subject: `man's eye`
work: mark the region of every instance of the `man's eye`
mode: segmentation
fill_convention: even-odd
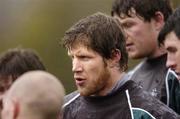
[[[88,58],[85,56],[80,56],[81,60],[82,59]]]
[[[171,53],[174,53],[178,50],[175,48],[170,47],[166,49],[168,50],[167,51]]]
[[[128,28],[132,26],[132,23],[126,22],[128,23],[124,23],[121,25],[125,28]]]
[[[80,56],[79,58],[83,60],[88,60],[90,58],[86,56]]]

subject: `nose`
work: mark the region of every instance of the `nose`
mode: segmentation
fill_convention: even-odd
[[[174,59],[168,56],[166,63],[167,68],[175,69],[176,65],[176,63]]]
[[[131,42],[130,32],[126,30],[125,31],[124,33],[126,42]]]
[[[82,65],[80,61],[76,58],[74,58],[72,62],[72,70],[75,74],[75,72],[79,72],[82,71]]]
[[[127,40],[129,36],[127,32],[125,31],[124,30],[124,35],[126,40]]]

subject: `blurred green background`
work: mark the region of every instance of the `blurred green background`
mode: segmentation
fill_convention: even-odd
[[[86,16],[94,13],[98,11],[105,13],[110,15],[111,6],[112,4],[112,0],[0,0],[0,52],[3,52],[10,48],[20,47],[25,48],[31,48],[36,50],[42,59],[49,72],[55,75],[60,78],[66,89],[67,94],[68,93],[76,89],[74,84],[73,77],[71,70],[71,64],[70,60],[67,55],[66,51],[59,44],[59,43],[63,36],[66,30],[80,19]],[[180,0],[172,0],[174,8],[180,5]],[[139,61],[130,61],[130,69]]]

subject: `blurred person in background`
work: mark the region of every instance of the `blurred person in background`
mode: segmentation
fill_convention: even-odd
[[[13,48],[15,49],[10,49],[4,52],[0,55],[0,104],[1,108],[0,109],[2,108],[2,104],[1,100],[4,94],[9,88],[12,84],[19,76],[28,71],[35,70],[46,70],[45,67],[42,62],[36,51],[33,50],[31,49]]]
[[[3,98],[3,102],[2,119],[62,119],[58,117],[60,113],[61,115],[61,111],[63,103],[65,93],[64,88],[60,81],[53,75],[47,72],[43,71],[30,71],[17,78],[17,79],[12,85]]]
[[[180,113],[180,7],[175,10],[175,11],[168,19],[161,31],[158,38],[159,44],[165,46],[165,47],[167,51],[167,60],[166,65],[169,69],[170,67],[168,74],[167,72],[166,83],[167,101],[167,105],[177,112],[179,115]]]
[[[166,100],[165,99],[166,95],[164,87],[165,77],[167,72],[166,63],[167,55],[166,51],[164,47],[159,47],[157,38],[159,33],[168,17],[172,14],[172,9],[171,4],[169,0],[116,0],[113,2],[112,9],[112,16],[120,22],[127,36],[126,41],[126,50],[127,48],[129,58],[134,59],[144,59],[131,71],[130,71],[128,75],[130,75],[130,79],[135,81],[139,85],[150,94],[156,98],[164,102],[165,104]]]
[[[63,46],[67,49],[69,57],[72,59],[72,70],[74,75],[74,79],[79,93],[74,92],[66,96],[65,99],[69,98],[63,106],[63,119],[156,119],[177,119],[180,117],[178,115],[164,104],[150,95],[144,91],[133,81],[129,79],[128,75],[124,75],[127,68],[128,59],[128,55],[126,49],[125,37],[119,23],[111,17],[106,15],[102,13],[97,13],[84,18],[79,21],[68,30],[67,30],[63,39]],[[68,96],[71,95],[71,98]]]

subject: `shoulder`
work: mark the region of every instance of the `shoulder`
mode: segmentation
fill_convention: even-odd
[[[80,96],[79,92],[77,91],[75,91],[65,96],[64,101],[64,103],[63,108],[77,100]]]
[[[63,119],[68,119],[72,118],[76,115],[77,111],[78,110],[76,110],[80,103],[81,103],[80,98],[80,94],[76,91],[73,92],[65,96],[64,103],[63,108],[62,106],[63,112]]]
[[[138,64],[131,70],[126,74],[132,75],[133,74],[140,68],[144,65],[145,61],[144,59],[143,61],[142,61]]]
[[[131,102],[133,108],[137,109],[141,109],[146,111],[158,119],[158,118],[169,119],[180,119],[180,118],[174,111],[164,104],[150,95],[145,91],[144,91],[139,88],[138,90],[136,87],[136,90],[130,91],[129,90],[130,99],[132,99]]]

